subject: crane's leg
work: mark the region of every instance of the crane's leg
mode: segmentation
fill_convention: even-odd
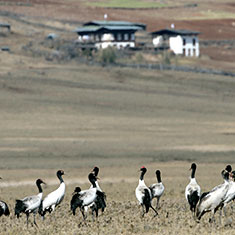
[[[34,213],[34,225],[38,228],[38,226],[36,222],[36,218],[35,217],[36,217],[36,213]]]
[[[142,217],[144,217],[145,211],[143,203],[141,206],[142,206]]]
[[[157,209],[161,208],[159,206],[160,197],[157,197],[157,201],[156,208]]]
[[[227,219],[227,213],[226,206],[227,208],[227,203],[224,203],[223,209],[224,215]]]
[[[212,214],[211,218],[209,220],[210,223],[215,224],[216,220],[215,222],[215,212],[214,208],[211,212]]]
[[[27,226],[28,229],[29,216],[29,213],[26,213]]]
[[[86,218],[86,216],[84,212],[84,207],[80,207],[82,208],[80,209],[83,216],[84,221]]]
[[[155,214],[154,217],[158,215],[158,213],[152,206],[151,204],[150,207],[150,208],[154,210]]]

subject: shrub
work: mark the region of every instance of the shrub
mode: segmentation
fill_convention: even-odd
[[[106,64],[107,63],[115,63],[116,61],[117,56],[116,53],[116,49],[111,47],[106,48],[101,50],[100,59],[101,62]]]

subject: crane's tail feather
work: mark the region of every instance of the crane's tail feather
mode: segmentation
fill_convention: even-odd
[[[72,198],[70,203],[71,209],[73,213],[74,216],[76,214],[76,210],[79,206],[81,209],[82,204],[82,200],[79,198],[79,194],[74,194]]]
[[[18,219],[20,214],[20,213],[25,212],[25,211],[27,208],[27,207],[22,200],[16,200],[15,210],[15,214],[17,217]]]
[[[151,197],[149,191],[146,189],[144,189],[144,191],[143,204],[144,204],[146,209],[146,213],[148,213],[149,209],[151,206]]]

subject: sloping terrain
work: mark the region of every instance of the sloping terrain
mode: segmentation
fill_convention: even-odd
[[[201,32],[200,38],[205,42],[201,47],[202,57],[183,60],[186,65],[234,71],[234,3],[216,0],[212,2],[200,0],[195,6],[192,1],[177,1],[179,5],[175,5],[174,1],[161,1],[170,5],[160,8],[148,9],[96,7],[96,1],[90,1],[89,7],[86,0],[51,1],[27,0],[18,1],[0,1],[0,21],[11,23],[11,32],[0,32],[0,47],[9,47],[10,51],[0,51],[0,153],[1,199],[8,203],[11,213],[10,217],[1,217],[0,234],[26,234],[214,234],[234,234],[234,209],[228,206],[228,219],[222,216],[222,224],[217,223],[214,227],[208,222],[209,213],[203,217],[201,223],[196,223],[193,219],[184,195],[184,191],[190,174],[189,167],[193,161],[198,164],[197,179],[204,193],[222,182],[220,171],[229,163],[234,165],[235,141],[235,82],[234,77],[196,73],[113,67],[96,65],[88,60],[82,60],[79,55],[74,59],[57,59],[61,56],[59,48],[73,43],[76,38],[73,29],[84,22],[94,19],[102,19],[105,12],[111,20],[126,20],[147,23],[149,31],[168,26],[174,21],[177,28],[187,28]],[[35,179],[42,178],[48,185],[44,187],[44,196],[56,188],[59,182],[54,173],[59,169],[65,170],[66,193],[63,203],[43,221],[37,216],[38,230],[31,223],[27,229],[25,215],[16,220],[14,213],[15,200],[36,193]],[[89,187],[87,175],[96,164],[100,167],[100,184],[107,195],[107,210],[94,222],[89,214],[86,224],[82,219],[81,213],[74,217],[70,211],[70,200],[75,186],[81,186],[83,190]],[[155,171],[160,168],[165,188],[165,192],[160,202],[159,216],[154,218],[151,212],[143,218],[134,193],[139,177],[139,169],[144,164],[148,170],[145,178],[147,185],[156,182]],[[45,39],[49,33],[57,34],[60,40],[52,42]]]

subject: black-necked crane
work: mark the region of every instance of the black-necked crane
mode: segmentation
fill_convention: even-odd
[[[99,185],[98,181],[99,177],[98,179],[99,168],[96,166],[95,166],[92,171],[94,173],[95,177],[95,182],[98,194],[97,193],[97,197],[94,202],[94,205],[91,206],[92,209],[96,211],[96,216],[98,216],[98,210],[102,209],[101,210],[103,213],[106,207],[106,196],[105,192],[103,192]]]
[[[76,209],[79,207],[85,221],[86,218],[86,214],[85,216],[84,209],[85,207],[90,205],[94,202],[97,197],[97,192],[99,195],[99,192],[96,187],[96,182],[95,184],[96,179],[95,175],[92,173],[90,173],[88,177],[89,180],[92,185],[92,187],[86,190],[81,190],[80,187],[76,187],[74,191],[73,196],[70,203],[71,209],[74,216],[76,213]]]
[[[6,204],[7,203],[1,200],[0,201],[0,218],[2,215],[9,216],[10,214],[10,213],[8,205]]]
[[[58,188],[54,191],[50,193],[43,199],[39,210],[39,214],[43,216],[43,220],[46,213],[47,212],[51,213],[52,212],[54,211],[57,206],[61,203],[64,197],[65,193],[65,185],[64,181],[62,177],[63,174],[64,176],[64,171],[62,170],[58,170],[56,174],[60,182],[60,184]]]
[[[155,216],[158,215],[158,212],[153,208],[151,204],[152,198],[151,190],[147,187],[144,181],[144,176],[147,171],[147,170],[143,165],[140,169],[141,172],[138,185],[136,188],[135,193],[137,199],[139,203],[142,207],[142,218],[146,212],[147,214],[150,208],[154,210],[155,214]]]
[[[43,193],[42,189],[41,184],[45,184],[41,179],[37,179],[36,184],[38,188],[39,192],[37,195],[29,196],[26,197],[20,200],[16,200],[15,211],[15,215],[16,215],[18,219],[21,213],[25,213],[26,214],[27,222],[27,227],[30,213],[33,213],[34,217],[34,223],[37,227],[37,225],[35,217],[38,211],[41,204]]]
[[[102,190],[100,187],[97,179],[99,179],[98,177],[99,171],[99,167],[95,166],[91,172],[94,174],[95,178],[95,183],[97,190],[97,196],[93,203],[92,202],[89,206],[85,206],[84,208],[84,212],[87,214],[89,207],[92,211],[92,215],[93,214],[95,210],[96,216],[97,218],[98,216],[98,210],[99,212],[100,208],[103,213],[106,207],[106,195]],[[90,188],[93,188],[93,185],[91,184]]]
[[[98,179],[99,167],[95,166],[92,171],[96,178],[96,183],[95,181],[97,190],[101,191],[102,193],[102,190],[99,185],[97,179]],[[91,187],[93,187],[92,184]]]
[[[152,184],[149,188],[150,188],[152,195],[153,198],[157,198],[156,210],[157,209],[159,209],[159,202],[161,197],[164,192],[165,188],[162,182],[161,178],[161,174],[160,170],[156,170],[155,174],[156,172],[157,183]]]
[[[2,215],[9,216],[10,214],[9,208],[7,204],[7,203],[1,200],[0,201],[0,218]],[[1,180],[3,178],[1,177],[0,177]]]
[[[192,211],[193,217],[195,217],[195,213],[197,204],[200,198],[201,190],[201,189],[197,182],[195,177],[196,169],[197,167],[195,163],[192,163],[191,166],[190,171],[191,169],[191,175],[189,184],[186,186],[185,191],[185,197],[190,206],[190,210]]]
[[[228,167],[225,168],[228,172],[231,178],[230,177],[229,184],[229,188],[227,192],[222,206],[223,206],[224,215],[227,217],[226,208],[229,203],[234,200],[235,200],[235,171],[232,171],[231,165],[228,169]]]
[[[212,222],[214,222],[215,221],[214,216],[217,210],[222,206],[229,188],[229,173],[225,170],[224,169],[221,173],[222,176],[225,182],[213,188],[210,192],[204,193],[202,195],[199,203],[196,210],[196,215],[198,222],[204,214],[211,211],[212,215],[209,221]]]

